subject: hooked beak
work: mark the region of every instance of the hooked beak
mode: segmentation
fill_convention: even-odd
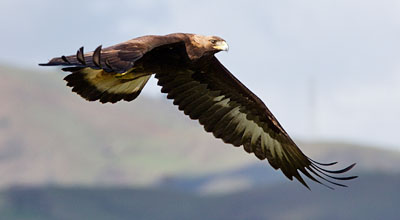
[[[216,49],[220,51],[227,51],[229,50],[229,46],[228,45],[225,41],[219,41],[214,47],[214,49]]]

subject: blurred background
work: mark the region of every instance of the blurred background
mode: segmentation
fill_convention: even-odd
[[[398,136],[400,119],[400,2],[395,0],[348,0],[326,1],[311,0],[221,1],[187,1],[179,0],[159,1],[139,0],[113,1],[97,0],[77,1],[42,0],[30,1],[1,0],[0,5],[0,219],[279,219],[398,219],[400,198],[400,140]],[[361,176],[348,184],[350,188],[340,188],[333,191],[314,184],[310,192],[299,183],[290,181],[270,167],[268,163],[215,139],[196,122],[183,115],[160,91],[155,79],[151,79],[140,97],[132,103],[120,102],[113,105],[88,102],[71,92],[62,79],[66,75],[56,68],[41,68],[36,65],[56,56],[74,54],[79,47],[85,46],[86,51],[94,50],[98,45],[109,46],[138,36],[167,33],[184,32],[220,36],[230,44],[230,52],[216,55],[230,71],[263,100],[304,152],[315,160],[324,162],[339,161],[342,166],[357,162],[351,174]]]

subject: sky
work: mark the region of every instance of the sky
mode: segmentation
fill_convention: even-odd
[[[176,32],[184,32],[220,36],[228,42],[230,49],[228,53],[222,52],[216,55],[228,69],[267,104],[289,134],[296,138],[305,140],[320,139],[336,140],[400,149],[400,140],[398,136],[400,121],[400,2],[396,0],[343,0],[329,1],[311,0],[219,1],[211,0],[193,1],[173,0],[165,1],[135,0],[117,1],[95,0],[80,1],[40,0],[33,1],[1,0],[0,5],[0,63],[39,70],[37,63],[45,62],[56,56],[74,54],[80,46],[85,46],[86,51],[95,49],[98,45],[109,46],[136,37],[149,34],[166,34]],[[145,88],[143,94],[163,98],[154,78]]]

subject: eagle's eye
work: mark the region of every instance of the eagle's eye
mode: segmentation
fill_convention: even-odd
[[[218,41],[213,39],[209,41],[212,42],[210,43],[214,44]]]

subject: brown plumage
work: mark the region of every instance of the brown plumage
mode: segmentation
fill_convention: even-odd
[[[137,38],[103,49],[99,47],[93,52],[84,54],[83,47],[78,50],[76,55],[54,58],[42,66],[66,66],[62,69],[72,73],[64,78],[72,90],[87,100],[92,101],[98,100],[103,103],[109,102],[114,103],[121,100],[130,101],[138,96],[152,74],[156,77],[163,93],[168,93],[167,98],[172,99],[174,104],[182,111],[192,119],[198,120],[204,127],[207,132],[212,132],[215,137],[235,146],[243,146],[248,153],[253,153],[261,160],[267,159],[272,167],[279,169],[291,180],[295,178],[308,188],[307,184],[300,175],[299,171],[312,180],[331,188],[320,180],[339,186],[346,186],[334,180],[351,180],[357,176],[340,177],[335,175],[346,172],[354,167],[355,163],[341,170],[328,170],[322,167],[335,165],[337,162],[324,164],[312,160],[303,154],[262,101],[228,71],[213,54],[228,49],[226,42],[221,38],[213,36],[207,36],[178,33],[163,36],[145,36]]]

